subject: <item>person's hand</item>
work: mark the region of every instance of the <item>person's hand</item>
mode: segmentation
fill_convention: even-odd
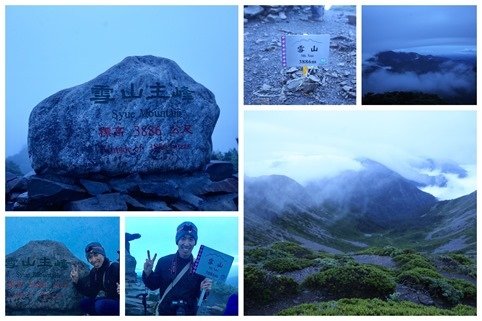
[[[212,283],[213,283],[212,279],[206,278],[201,282],[200,287],[200,289],[203,290],[210,291],[212,287]]]
[[[119,283],[115,283],[117,284],[117,294],[121,295],[120,294],[120,284]]]
[[[72,267],[70,275],[72,282],[77,283],[79,279],[79,270],[77,265],[73,264],[72,263]]]
[[[154,264],[155,261],[157,256],[157,252],[152,259],[151,261],[150,252],[151,251],[147,250],[147,258],[144,264],[144,272],[148,277],[152,271]]]

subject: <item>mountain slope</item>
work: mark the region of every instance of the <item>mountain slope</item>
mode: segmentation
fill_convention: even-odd
[[[292,241],[311,249],[334,253],[356,251],[368,246],[384,247],[389,245],[404,248],[412,248],[423,252],[438,253],[461,251],[470,255],[476,253],[476,192],[454,200],[436,202],[435,197],[418,189],[419,183],[407,179],[379,163],[366,159],[360,159],[363,169],[358,171],[346,171],[334,177],[311,183],[305,187],[288,177],[276,175],[245,179],[245,199],[244,230],[245,244],[248,248],[278,241]]]
[[[360,247],[342,239],[335,239],[325,228],[332,223],[327,220],[328,215],[322,209],[315,206],[312,199],[303,186],[290,178],[279,175],[273,175],[254,178],[245,178],[245,191],[244,236],[246,245],[268,244],[277,241],[288,240],[300,243],[314,250],[321,250],[333,253],[339,253],[340,249],[349,250],[356,249]]]
[[[415,182],[410,181],[379,163],[368,159],[361,159],[363,169],[359,171],[346,171],[335,177],[311,183],[307,186],[307,190],[319,202],[337,213],[341,217],[348,214],[364,222],[365,232],[372,232],[376,227],[384,229],[396,226],[400,224],[410,224],[416,220],[432,206],[436,201],[435,197],[418,189]]]
[[[435,253],[442,253],[462,250],[467,253],[476,254],[476,216],[477,198],[476,191],[470,194],[453,200],[439,202],[430,209],[427,213],[422,216],[422,220],[428,224],[429,230],[425,238],[426,241],[430,241],[439,245],[434,250]]]

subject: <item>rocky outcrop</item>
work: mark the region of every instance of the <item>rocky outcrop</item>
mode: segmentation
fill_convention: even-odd
[[[220,112],[212,93],[185,73],[175,62],[165,58],[150,56],[135,56],[127,58],[87,83],[63,90],[43,100],[32,110],[29,121],[28,147],[33,169],[40,175],[48,174],[78,176],[87,176],[97,173],[107,176],[126,175],[133,173],[188,172],[202,170],[210,160],[212,149],[211,136]]]
[[[68,177],[56,175],[28,175],[24,177],[18,177],[10,173],[7,174],[6,205],[6,210],[19,210],[23,211],[40,210],[100,211],[177,211],[236,211],[238,199],[238,179],[233,173],[233,167],[231,163],[216,162],[212,168],[216,171],[187,173],[135,174],[115,177],[105,176],[98,174],[85,178]]]
[[[5,268],[6,272],[5,291],[6,298],[5,303],[7,316],[12,314],[19,315],[55,314],[74,315],[80,313],[79,306],[82,297],[74,287],[70,277],[71,266],[76,264],[79,268],[79,273],[81,277],[87,274],[89,270],[87,265],[77,258],[61,243],[45,240],[43,241],[32,241],[12,253],[7,255]]]

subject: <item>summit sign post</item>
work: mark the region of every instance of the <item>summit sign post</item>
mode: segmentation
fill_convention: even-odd
[[[330,37],[328,34],[310,35],[303,34],[305,35],[283,35],[281,40],[282,48],[282,61],[283,67],[293,67],[318,66],[326,63],[329,57],[330,41]]]

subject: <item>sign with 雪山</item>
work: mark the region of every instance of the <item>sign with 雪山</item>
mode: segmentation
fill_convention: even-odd
[[[225,282],[228,275],[234,259],[232,256],[223,253],[203,245],[201,245],[198,255],[194,263],[194,267],[193,269],[195,273],[202,275],[215,281],[221,282]]]
[[[328,34],[310,35],[303,34],[305,35],[283,35],[281,39],[282,49],[282,61],[283,67],[319,66],[327,62],[329,54],[330,44],[330,37]]]

